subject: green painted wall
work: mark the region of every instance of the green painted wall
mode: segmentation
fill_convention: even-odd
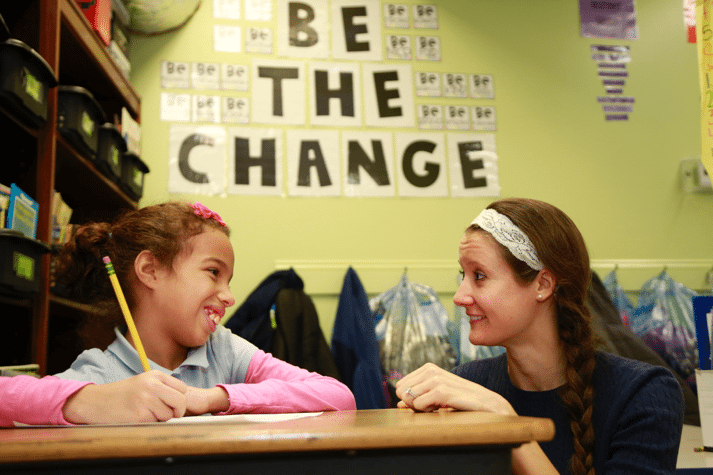
[[[438,6],[439,31],[387,30],[383,33],[432,34],[440,36],[442,55],[440,63],[410,60],[413,70],[493,74],[496,94],[495,100],[416,99],[416,103],[495,105],[498,117],[496,138],[502,196],[525,196],[546,200],[562,208],[578,224],[588,244],[595,270],[603,277],[618,264],[619,282],[632,291],[667,266],[672,276],[691,288],[710,289],[704,278],[713,263],[713,195],[685,193],[679,175],[680,159],[700,155],[697,60],[695,45],[686,42],[681,1],[651,0],[636,2],[639,40],[605,40],[580,37],[578,2],[570,0],[527,1],[501,0],[428,0]],[[464,229],[492,198],[317,198],[177,195],[168,193],[168,123],[160,121],[160,66],[164,60],[250,63],[251,58],[265,56],[213,52],[212,24],[231,22],[212,19],[212,1],[204,0],[196,15],[181,30],[156,37],[132,37],[132,81],[142,98],[142,157],[150,166],[142,205],[170,199],[199,200],[222,215],[233,229],[232,241],[236,252],[236,273],[231,287],[240,303],[260,281],[277,268],[294,265],[316,303],[324,330],[329,339],[342,279],[349,264],[357,270],[369,294],[379,293],[396,284],[405,266],[411,278],[435,287],[443,296],[443,304],[452,312],[450,297],[455,287],[457,243]],[[606,122],[595,97],[605,94],[589,51],[591,44],[626,44],[632,48],[625,94],[637,99],[628,122]],[[403,0],[399,3],[427,3]]]

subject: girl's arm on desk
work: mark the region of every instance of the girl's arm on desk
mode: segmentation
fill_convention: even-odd
[[[0,426],[11,427],[16,422],[28,424],[71,424],[63,415],[63,407],[69,398],[83,388],[92,383],[58,379],[52,375],[40,379],[26,375],[20,375],[11,377],[0,377]]]
[[[227,392],[230,406],[223,414],[234,413],[272,413],[356,410],[355,399],[348,387],[335,379],[311,372],[280,360],[258,349],[251,360],[244,384],[234,384],[218,385]]]
[[[162,421],[183,416],[186,408],[186,398],[187,386],[180,381],[157,371],[152,371],[137,376],[113,383],[99,385],[49,376],[39,379],[29,376],[0,377],[0,426],[13,426],[15,422],[36,425],[148,422]]]

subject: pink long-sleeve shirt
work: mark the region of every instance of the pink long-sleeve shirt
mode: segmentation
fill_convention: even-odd
[[[310,372],[275,358],[258,349],[253,355],[248,366],[244,383],[216,385],[225,389],[229,396],[230,410],[219,414],[252,413],[278,413],[356,410],[355,398],[346,386],[335,379]],[[62,410],[68,398],[89,383],[49,376],[39,379],[29,376],[10,377],[0,377],[0,426],[12,426],[14,422],[29,424],[71,424],[63,418]]]

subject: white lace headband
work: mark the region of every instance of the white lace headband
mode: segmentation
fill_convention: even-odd
[[[507,217],[492,209],[484,209],[473,221],[471,225],[475,224],[492,235],[498,242],[506,247],[515,257],[524,262],[530,267],[535,270],[541,270],[543,267],[538,257],[535,249],[529,238]]]

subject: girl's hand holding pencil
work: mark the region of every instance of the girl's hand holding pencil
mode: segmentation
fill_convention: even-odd
[[[156,370],[152,370],[117,382],[85,386],[69,398],[63,408],[64,418],[69,422],[77,424],[152,422],[164,421],[176,417],[183,417],[186,412],[188,386],[180,380]]]

